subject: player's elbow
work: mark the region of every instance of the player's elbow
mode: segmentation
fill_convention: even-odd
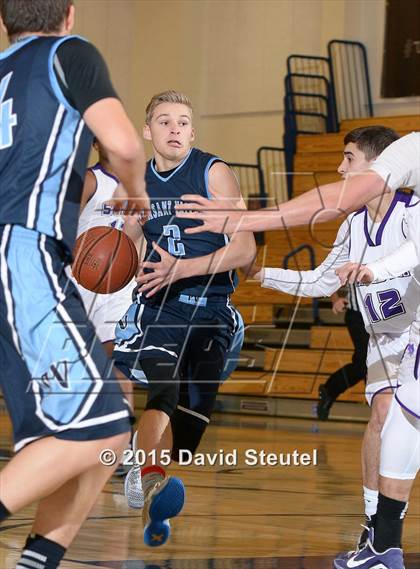
[[[118,144],[112,145],[115,147],[111,150],[110,148],[111,153],[120,160],[127,163],[132,163],[138,160],[141,155],[142,151],[142,145],[140,139],[134,132],[132,136],[119,137]]]

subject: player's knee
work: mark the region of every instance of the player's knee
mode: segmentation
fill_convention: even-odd
[[[173,442],[172,459],[177,462],[182,458],[181,450],[186,450],[190,452],[194,455],[199,445],[208,424],[208,419],[205,417],[199,417],[177,409],[174,414],[171,422],[173,437]]]
[[[170,417],[172,417],[178,403],[179,397],[179,376],[176,370],[177,362],[170,362],[155,358],[141,360],[142,369],[146,376],[148,383],[148,397],[146,406],[146,410],[153,410],[162,411]]]
[[[159,383],[150,384],[149,387],[148,398],[146,406],[146,410],[155,410],[164,412],[170,417],[172,417],[175,411],[179,397],[179,388],[177,383]]]
[[[369,422],[371,427],[380,432],[382,431],[384,425],[391,405],[392,399],[392,394],[388,393],[378,393],[373,397],[371,409],[371,417]]]

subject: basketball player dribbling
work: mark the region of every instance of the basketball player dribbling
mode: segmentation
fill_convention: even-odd
[[[154,157],[147,165],[146,180],[151,203],[149,217],[142,226],[148,247],[136,299],[116,329],[115,362],[131,375],[141,369],[148,381],[148,399],[138,427],[138,446],[148,458],[140,472],[145,496],[143,512],[145,544],[158,547],[166,542],[170,534],[169,519],[179,514],[184,504],[184,486],[179,478],[167,477],[165,469],[171,459],[177,460],[179,450],[187,449],[194,453],[209,422],[224,369],[226,357],[237,325],[236,314],[229,297],[234,290],[236,280],[233,268],[248,265],[256,254],[254,235],[245,233],[242,239],[207,234],[194,238],[186,236],[185,230],[192,222],[180,222],[175,217],[175,206],[184,192],[188,191],[207,196],[211,193],[228,198],[240,199],[238,183],[232,171],[221,159],[190,146],[194,138],[191,101],[183,94],[175,91],[167,91],[152,98],[146,110],[145,139],[152,142]],[[165,252],[174,257],[174,277],[158,278],[154,269],[160,269]]]
[[[0,473],[0,522],[30,504],[38,502],[35,518],[18,566],[56,569],[113,469],[100,464],[99,455],[103,449],[111,448],[119,455],[128,443],[131,412],[116,381],[108,359],[90,324],[79,329],[74,323],[86,320],[86,314],[75,288],[68,284],[65,269],[70,260],[76,233],[81,192],[91,141],[90,129],[107,150],[113,169],[125,187],[127,206],[133,212],[149,208],[144,182],[144,154],[141,142],[114,91],[104,62],[98,51],[87,41],[70,35],[74,20],[74,7],[71,0],[0,0],[0,15],[12,45],[0,55],[0,330],[1,386],[12,423],[16,454]]]
[[[124,223],[124,219],[108,205],[109,201],[119,196],[121,189],[118,179],[113,172],[107,156],[106,150],[98,141],[94,141],[94,147],[98,154],[98,162],[87,170],[81,201],[81,213],[79,219],[77,234],[78,236],[92,227],[103,226],[117,227],[126,232],[136,244],[139,251],[139,258],[143,257],[145,241],[143,237],[143,232],[139,223]],[[81,284],[76,284],[83,301],[87,313],[108,355],[112,356],[115,338],[115,326],[131,305],[133,291],[137,284],[134,279],[120,291],[107,294],[98,294],[84,288]],[[153,268],[153,280],[148,275],[148,282],[139,291],[156,294],[157,290],[156,280],[159,279],[159,289],[169,282],[174,282],[186,275],[192,274],[191,263],[201,264],[203,275],[208,267],[206,261],[199,258],[183,261],[174,265],[175,258],[158,246],[160,261],[152,263],[143,263],[143,268],[137,281],[141,284],[145,278],[144,269],[148,266]],[[121,463],[113,474],[120,476],[127,474],[125,482],[125,492],[129,507],[141,508],[144,502],[139,469],[136,465],[127,473],[129,466]],[[226,363],[222,379],[227,379],[236,367],[243,342],[244,326],[240,313],[235,308],[235,317],[238,324],[226,355]],[[123,380],[124,392],[131,406],[134,407],[133,392],[128,386],[132,387],[131,380]],[[137,370],[135,377],[136,384],[147,389],[147,380],[142,370]],[[228,258],[232,254],[231,250],[226,252]],[[167,279],[159,278],[163,273]],[[237,260],[232,259],[232,267]],[[135,449],[135,439],[133,445]]]

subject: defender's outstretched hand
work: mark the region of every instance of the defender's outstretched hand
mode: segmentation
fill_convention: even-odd
[[[342,285],[348,284],[354,284],[355,282],[359,282],[369,284],[374,281],[374,276],[372,272],[366,265],[362,265],[359,263],[349,262],[344,265],[336,270],[336,273],[339,278]]]
[[[188,194],[182,196],[183,203],[175,206],[177,211],[176,215],[181,218],[201,221],[204,223],[196,227],[186,229],[184,233],[191,234],[205,232],[223,233],[232,234],[236,232],[240,226],[243,216],[244,210],[238,207],[240,200],[213,198],[215,199],[208,199],[195,194]]]

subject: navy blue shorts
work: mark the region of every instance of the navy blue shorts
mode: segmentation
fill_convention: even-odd
[[[17,225],[7,225],[0,228],[0,383],[13,426],[15,450],[19,450],[29,443],[42,437],[52,435],[62,439],[82,441],[110,437],[130,430],[130,412],[108,358],[86,314],[80,297],[75,287],[65,274],[66,257],[57,241],[36,232]]]
[[[116,326],[115,363],[128,377],[149,387],[149,400],[154,388],[150,381],[167,381],[164,367],[169,365],[174,372],[170,381],[174,382],[173,396],[177,401],[171,399],[174,409],[171,419],[173,434],[173,459],[177,460],[178,449],[187,449],[194,453],[209,422],[214,407],[219,386],[236,367],[243,341],[244,329],[242,318],[226,296],[210,297],[190,297],[182,294],[161,304],[153,304],[139,297],[130,307],[126,314]],[[150,358],[154,359],[153,377],[147,378],[142,368],[149,369],[145,362]],[[162,376],[156,366],[163,366]]]
[[[164,302],[155,304],[139,296],[138,300],[132,304],[125,315],[116,325],[114,355],[116,362],[123,363],[132,371],[141,370],[141,361],[149,358],[165,360],[172,362],[180,362],[186,358],[198,361],[205,360],[205,347],[198,352],[191,351],[191,345],[196,337],[208,336],[211,340],[218,343],[223,351],[227,354],[239,325],[237,313],[227,296],[203,297],[192,297],[181,294]],[[219,381],[221,377],[214,377],[214,381]]]

